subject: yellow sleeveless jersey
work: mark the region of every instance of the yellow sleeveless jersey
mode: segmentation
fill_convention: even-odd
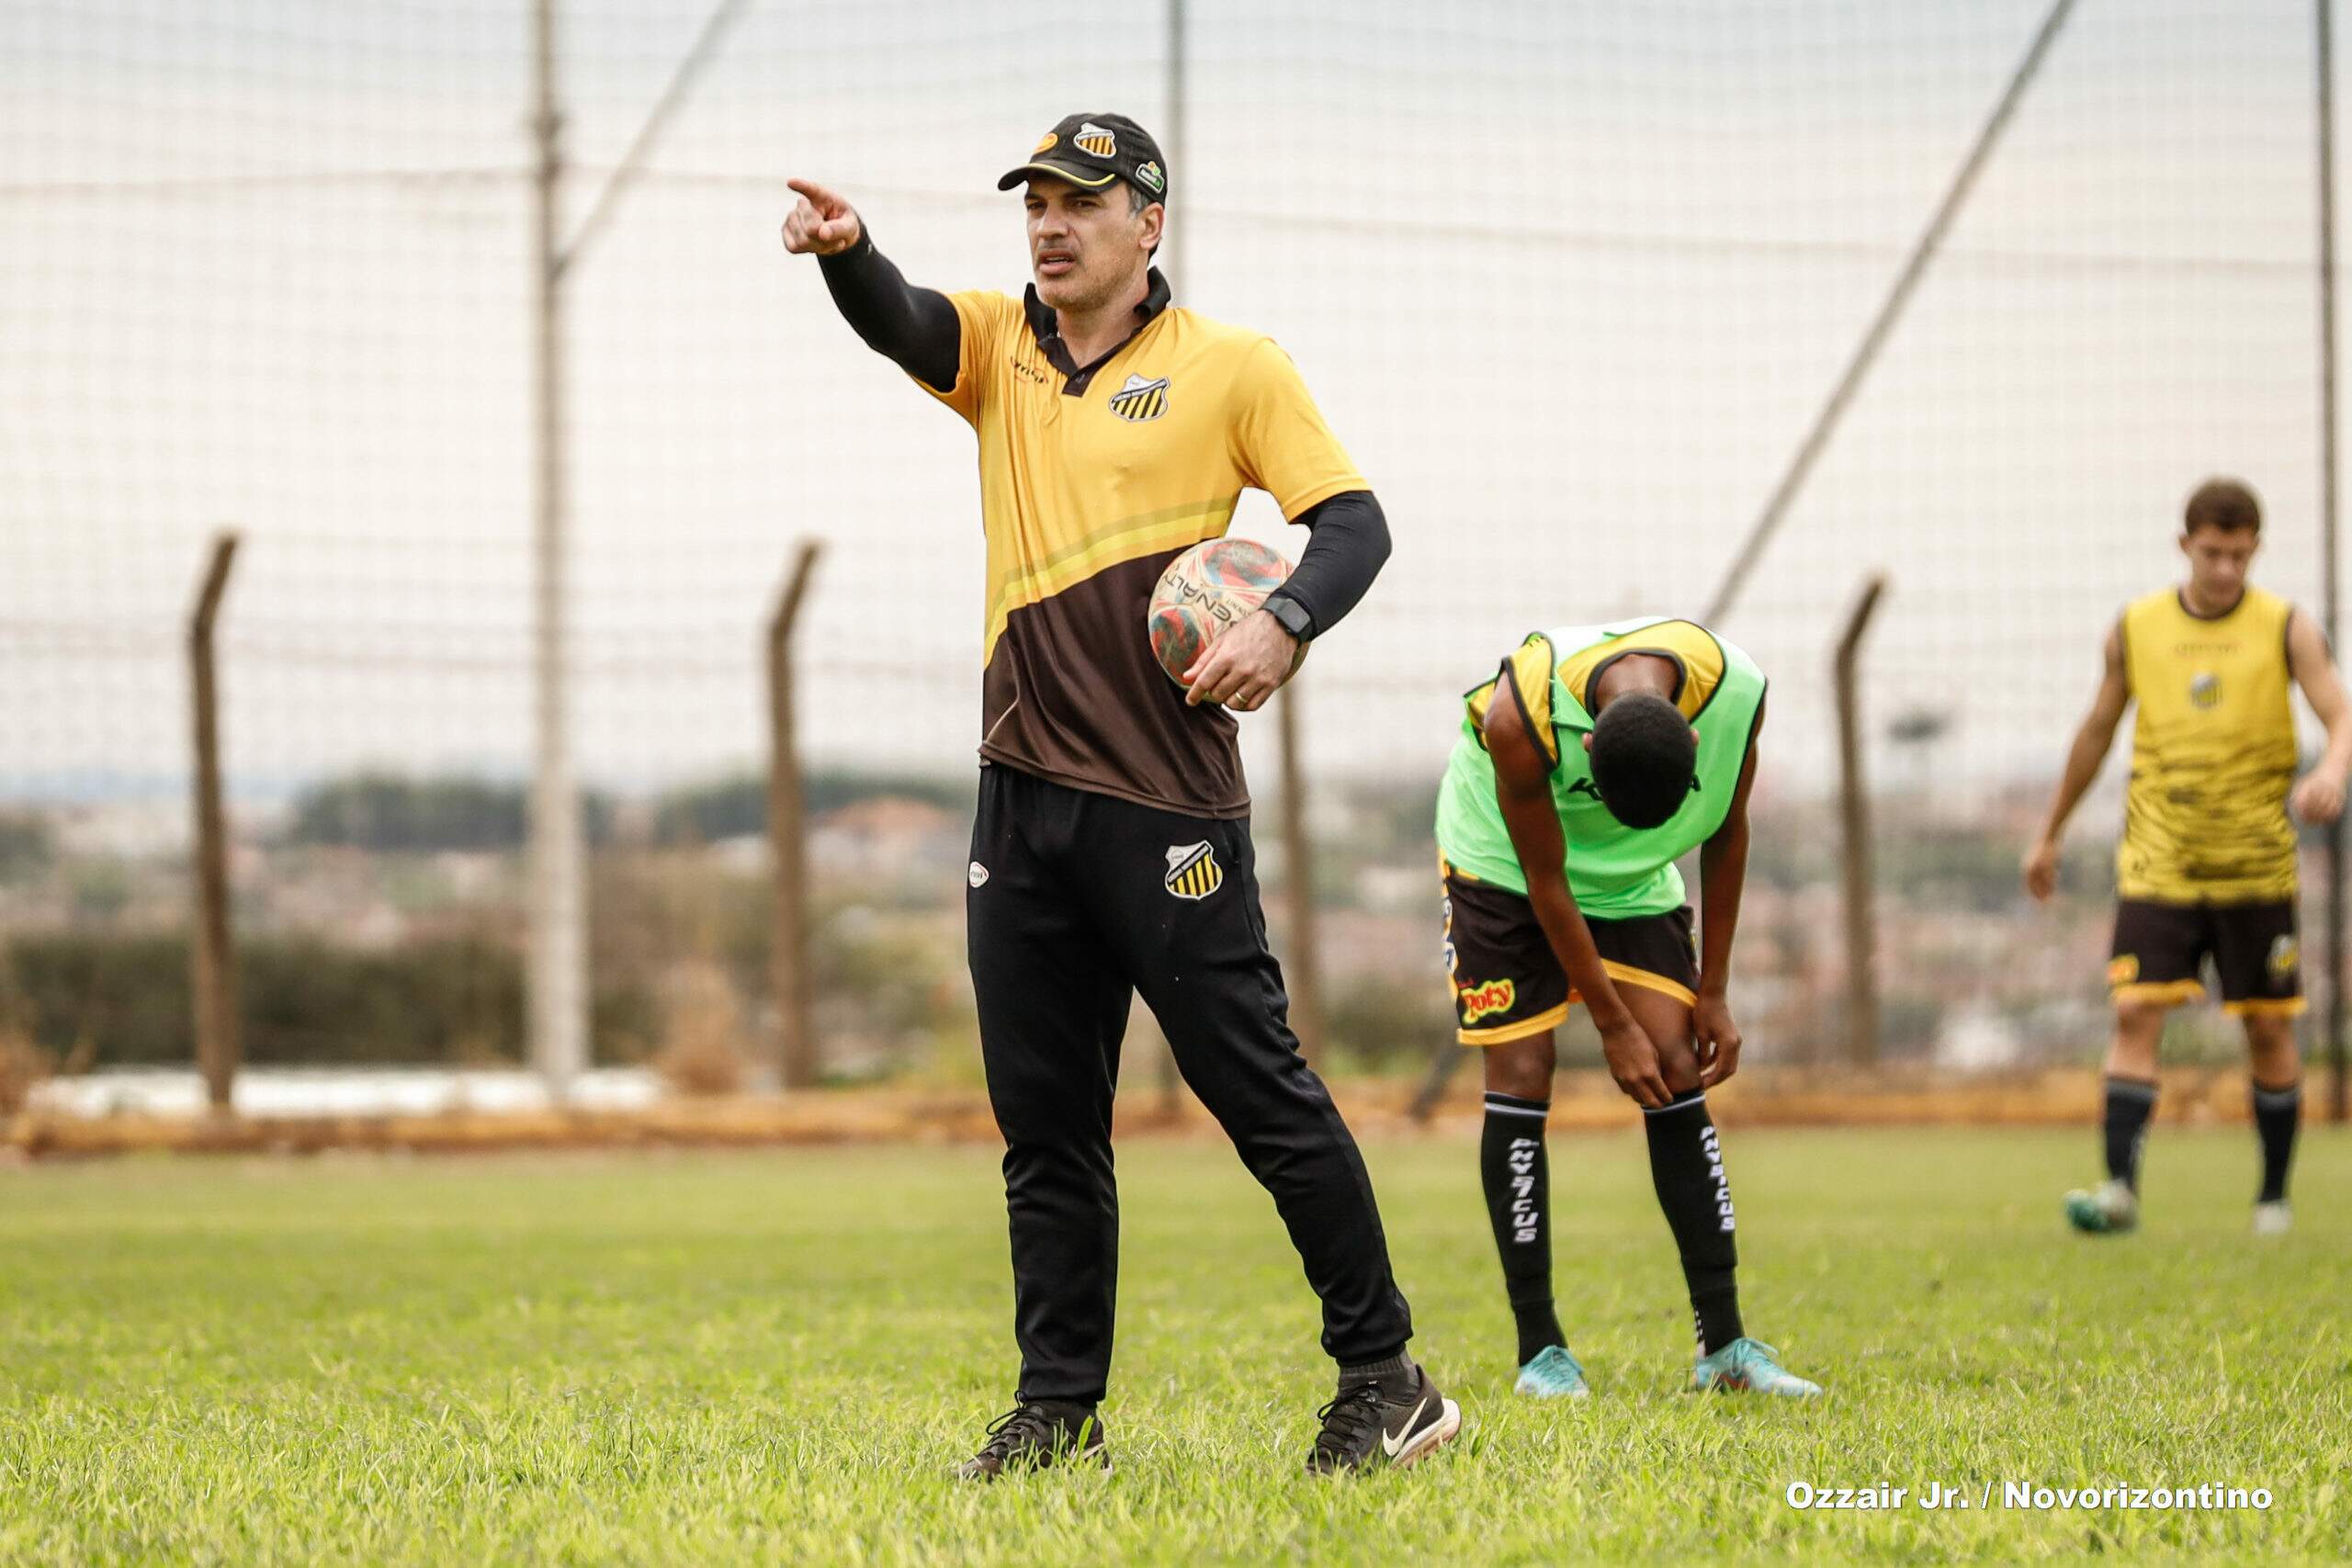
[[[2137,705],[2124,831],[2118,856],[2119,896],[2169,903],[2250,903],[2293,897],[2297,886],[2296,836],[2285,807],[2298,762],[2287,639],[2291,605],[2273,595],[2249,587],[2233,611],[2208,620],[2191,615],[2173,588],[2147,595],[2128,604],[2120,624],[2128,686]]]

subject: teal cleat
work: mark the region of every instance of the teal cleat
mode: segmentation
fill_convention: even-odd
[[[1518,1394],[1541,1399],[1560,1398],[1585,1399],[1590,1393],[1582,1367],[1564,1347],[1551,1346],[1542,1350],[1521,1369],[1513,1390]]]
[[[1748,1392],[1793,1398],[1820,1397],[1824,1391],[1816,1384],[1790,1373],[1776,1362],[1777,1350],[1744,1336],[1694,1363],[1690,1392],[1722,1391]]]
[[[2096,1189],[2071,1190],[2064,1199],[2065,1216],[2075,1230],[2086,1234],[2125,1234],[2136,1228],[2140,1210],[2134,1191],[2122,1180],[2110,1178]]]

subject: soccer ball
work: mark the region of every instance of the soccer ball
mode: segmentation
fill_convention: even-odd
[[[1170,678],[1182,684],[1182,674],[1217,637],[1259,607],[1290,573],[1291,564],[1276,551],[1253,540],[1228,537],[1204,541],[1184,551],[1171,561],[1156,584],[1148,613],[1147,630],[1155,657]]]

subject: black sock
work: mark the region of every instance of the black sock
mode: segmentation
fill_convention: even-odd
[[[2157,1086],[2151,1082],[2110,1076],[2105,1080],[2104,1138],[2107,1167],[2110,1178],[2123,1181],[2136,1192],[2140,1161],[2147,1127],[2157,1100]]]
[[[2263,1158],[2263,1182],[2258,1202],[2284,1201],[2301,1106],[2300,1082],[2273,1089],[2256,1082],[2252,1085],[2252,1099]]]
[[[1548,1101],[1487,1092],[1481,1147],[1481,1175],[1519,1342],[1518,1360],[1523,1366],[1546,1347],[1566,1343],[1555,1311],[1549,1220],[1548,1169],[1544,1138]]]
[[[1695,1327],[1701,1354],[1711,1354],[1744,1335],[1737,1301],[1735,1220],[1716,1132],[1700,1090],[1691,1090],[1657,1110],[1644,1109],[1653,1180],[1660,1205],[1676,1237],[1694,1313]]]
[[[1343,1393],[1351,1387],[1367,1383],[1377,1385],[1384,1398],[1398,1400],[1412,1396],[1419,1388],[1422,1375],[1418,1366],[1405,1350],[1401,1348],[1392,1356],[1378,1361],[1353,1366],[1342,1366],[1339,1371],[1338,1387]]]

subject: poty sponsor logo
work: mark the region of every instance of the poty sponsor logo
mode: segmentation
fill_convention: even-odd
[[[1480,985],[1464,986],[1459,989],[1462,1021],[1465,1027],[1487,1016],[1510,1010],[1516,1001],[1515,983],[1508,978]]]

